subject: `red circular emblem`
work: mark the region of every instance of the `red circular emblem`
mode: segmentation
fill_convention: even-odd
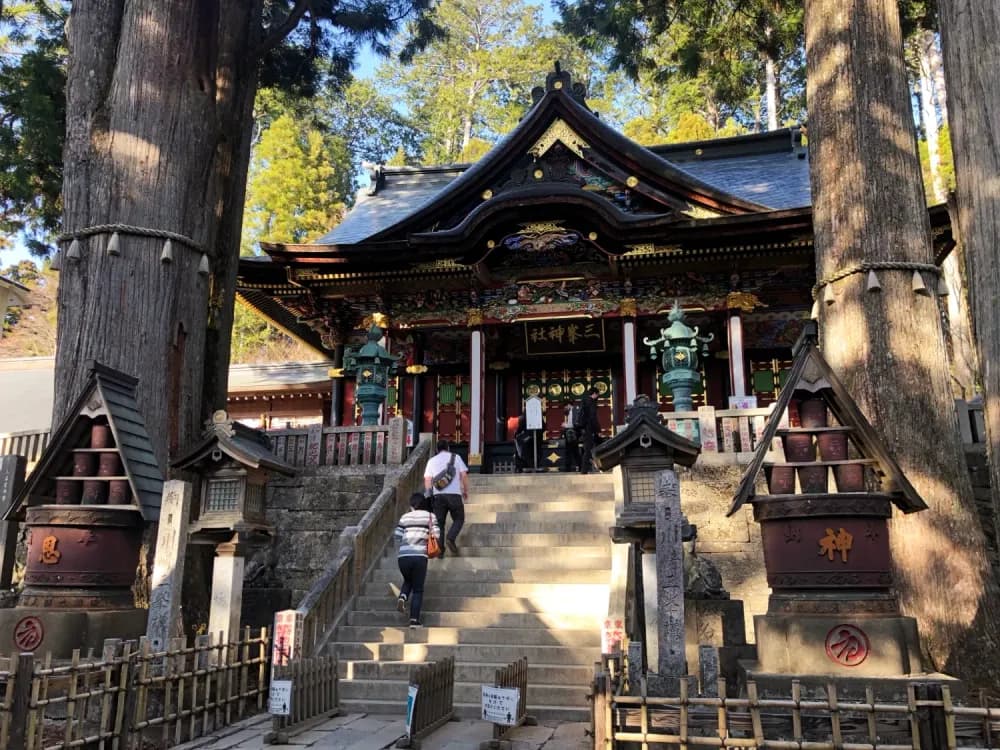
[[[13,635],[13,640],[15,645],[20,651],[29,652],[33,652],[39,647],[43,640],[44,636],[44,628],[40,618],[33,616],[26,616],[17,622],[14,628]]]
[[[864,662],[870,652],[870,643],[868,637],[859,627],[849,624],[840,624],[831,629],[826,636],[825,645],[826,654],[832,661],[840,665],[850,667],[857,666]]]

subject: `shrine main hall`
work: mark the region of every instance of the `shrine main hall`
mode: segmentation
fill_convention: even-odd
[[[776,399],[791,365],[791,348],[811,314],[814,272],[808,159],[799,128],[708,141],[644,147],[621,135],[587,106],[584,88],[558,67],[533,93],[534,103],[516,127],[476,163],[435,167],[372,167],[370,183],[341,224],[310,244],[262,244],[264,256],[241,259],[238,282],[240,299],[335,363],[322,421],[333,426],[357,423],[353,380],[340,374],[345,347],[359,346],[374,319],[386,328],[385,346],[400,362],[390,379],[383,419],[400,414],[413,421],[413,432],[433,432],[460,445],[473,471],[503,470],[526,397],[542,399],[546,438],[554,441],[545,461],[555,467],[565,404],[596,387],[603,435],[610,435],[637,394],[655,395],[661,413],[674,412],[670,391],[661,384],[662,365],[642,342],[659,338],[676,301],[699,336],[701,385],[695,388],[692,407],[743,408],[768,405]],[[930,210],[938,244],[947,230],[947,213],[941,207]]]

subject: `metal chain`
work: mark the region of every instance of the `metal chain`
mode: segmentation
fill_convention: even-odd
[[[57,237],[57,243],[102,234],[111,234],[115,233],[166,239],[185,245],[203,254],[210,254],[207,248],[184,235],[164,230],[141,227],[116,223],[91,226],[77,231],[62,234]]]
[[[933,264],[904,261],[864,261],[826,276],[813,286],[811,291],[813,300],[818,299],[818,293],[823,287],[852,275],[869,271],[890,270],[919,271],[932,273],[940,276],[941,269]]]

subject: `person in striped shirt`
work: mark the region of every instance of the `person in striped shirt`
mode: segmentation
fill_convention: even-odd
[[[409,606],[409,628],[417,628],[421,626],[420,618],[424,586],[428,566],[427,543],[429,533],[439,537],[440,531],[435,516],[430,510],[430,500],[418,492],[411,495],[410,501],[411,509],[400,518],[395,530],[395,536],[398,547],[398,565],[403,577],[403,584],[397,599],[397,610],[404,614]]]

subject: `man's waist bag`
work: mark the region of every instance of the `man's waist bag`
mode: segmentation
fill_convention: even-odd
[[[456,471],[454,466],[455,462],[456,454],[453,453],[446,468],[433,477],[432,484],[434,488],[439,491],[444,490],[454,479]]]

